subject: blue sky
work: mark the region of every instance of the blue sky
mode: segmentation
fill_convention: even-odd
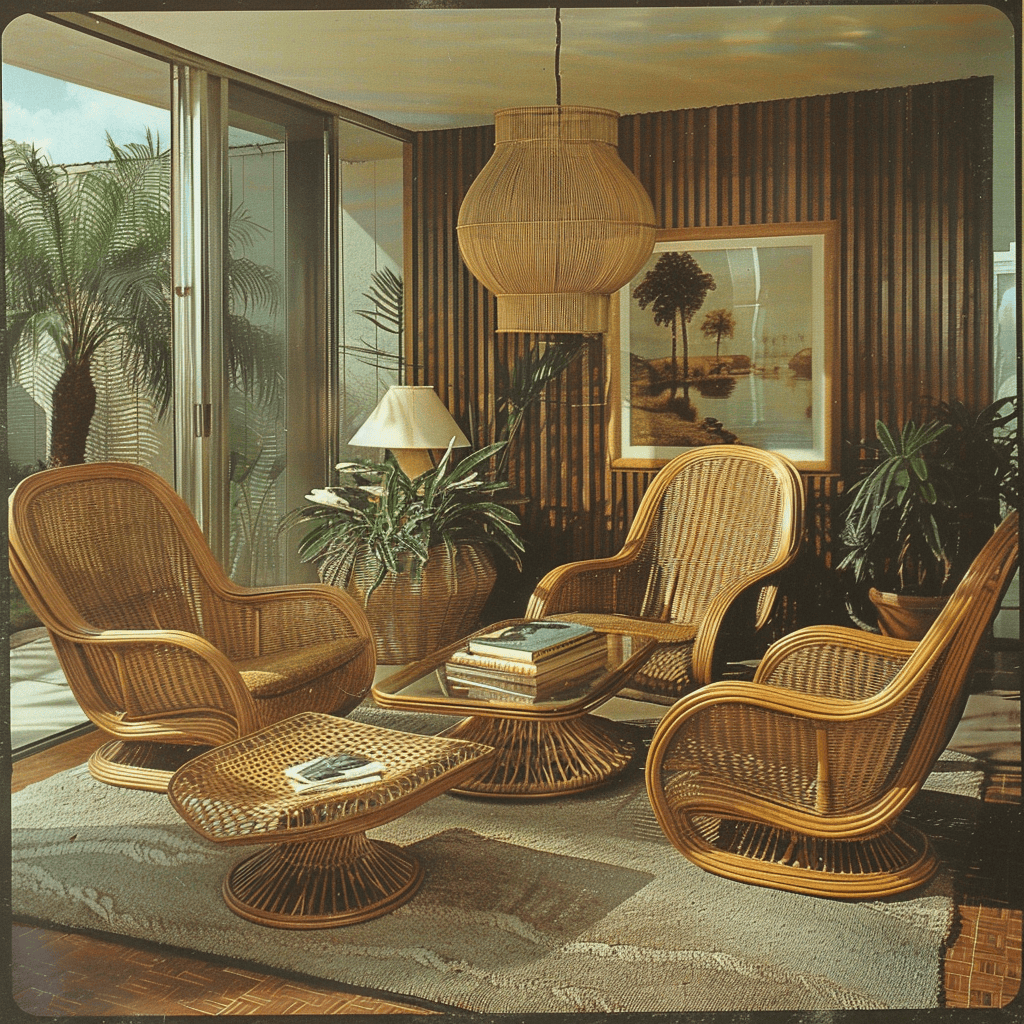
[[[2,68],[3,138],[34,143],[57,163],[76,163],[107,159],[109,155],[105,140],[106,132],[119,144],[143,140],[146,126],[159,134],[162,147],[169,143],[170,116],[168,111],[5,64]]]

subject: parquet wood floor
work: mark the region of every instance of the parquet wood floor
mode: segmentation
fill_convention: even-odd
[[[15,998],[24,1011],[39,1016],[206,1015],[313,1015],[430,1013],[421,1008],[374,998],[326,984],[317,985],[144,944],[76,934],[16,921],[13,928],[12,960]],[[1020,991],[1022,914],[1014,856],[1021,818],[1021,773],[1019,760],[991,771],[985,793],[986,811],[979,836],[977,861],[969,867],[965,895],[958,909],[959,927],[945,961],[945,1005],[949,1008],[1006,1006]],[[12,792],[84,761],[102,740],[95,731],[13,764]],[[1019,688],[1019,663],[1013,664],[1013,675]],[[999,689],[1010,689],[1003,678]]]
[[[137,943],[96,937],[15,922],[12,937],[13,996],[20,1009],[37,1016],[212,1015],[263,1015],[428,1014],[426,1010],[341,989],[327,983],[319,985]],[[14,763],[12,777],[12,792],[85,761],[105,738],[96,730]]]
[[[196,957],[83,935],[17,924],[13,926],[14,998],[23,1011],[38,1016],[324,1015],[422,1013],[426,1011],[337,989],[315,986],[233,965],[222,965]]]

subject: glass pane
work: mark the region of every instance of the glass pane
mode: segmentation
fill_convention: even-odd
[[[228,572],[245,586],[278,583],[301,574],[289,536],[278,534],[279,519],[322,477],[326,441],[323,411],[326,400],[326,328],[324,278],[324,117],[233,83],[229,87],[225,344],[229,395],[228,432],[231,518]]]
[[[3,34],[2,90],[4,101],[6,321],[12,332],[12,371],[7,384],[9,489],[31,472],[61,462],[115,460],[146,464],[170,481],[173,477],[173,447],[169,409],[171,381],[169,161],[169,76],[166,64],[33,17],[12,21]],[[11,742],[15,750],[85,721],[38,620],[9,578]],[[38,216],[48,200],[57,214],[48,221]]]
[[[347,444],[389,386],[403,381],[403,168],[403,143],[355,126],[345,125],[340,138],[341,236],[340,398],[339,438],[341,458],[375,457],[380,454]]]
[[[168,408],[171,387],[169,157],[170,127],[167,66],[158,60],[130,55],[131,74],[112,74],[125,51],[94,40],[84,48],[78,36],[74,81],[64,77],[67,63],[53,44],[78,34],[51,24],[34,34],[38,19],[19,19],[19,31],[5,31],[3,56],[4,146],[8,170],[3,191],[8,220],[6,260],[8,322],[14,330],[13,372],[8,385],[9,455],[14,478],[49,463],[114,460],[144,463],[171,480],[173,455]],[[49,199],[59,212],[55,221],[47,224],[37,215]],[[134,97],[117,92],[122,83],[130,83]]]

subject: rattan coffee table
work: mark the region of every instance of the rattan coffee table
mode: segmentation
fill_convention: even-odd
[[[365,831],[397,818],[468,777],[492,760],[492,747],[448,737],[414,735],[318,713],[305,713],[205,752],[180,768],[172,777],[167,792],[174,807],[194,830],[211,841],[228,844],[268,843],[268,847],[234,866],[223,881],[223,896],[229,907],[243,918],[262,924],[295,930],[356,923],[384,914],[407,901],[422,882],[422,870],[414,856],[394,844],[366,838]],[[296,795],[283,768],[341,750],[353,751],[386,764],[382,779],[362,786]]]
[[[465,639],[372,684],[371,695],[380,706],[403,710],[468,716],[443,734],[496,748],[495,758],[470,779],[452,788],[454,794],[507,798],[545,798],[583,791],[605,783],[625,769],[636,755],[636,746],[620,724],[588,714],[616,694],[657,645],[649,638],[602,632],[608,648],[605,666],[573,682],[565,691],[530,704],[502,699],[470,699],[448,683],[444,665],[451,654],[467,645]],[[525,620],[513,619],[487,626],[481,633]]]

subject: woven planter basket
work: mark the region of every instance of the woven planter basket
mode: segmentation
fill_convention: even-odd
[[[418,579],[413,579],[409,571],[387,576],[367,600],[366,596],[378,571],[378,564],[367,548],[360,549],[352,562],[332,561],[321,563],[319,573],[322,582],[343,588],[364,607],[374,636],[378,664],[403,665],[416,661],[466,635],[478,627],[480,614],[494,586],[497,574],[493,557],[485,545],[467,544],[457,546],[453,565],[444,546],[433,547]]]
[[[949,600],[948,596],[942,597],[922,597],[884,592],[872,587],[869,591],[869,597],[877,612],[879,627],[883,635],[900,639],[918,641],[922,639]]]

